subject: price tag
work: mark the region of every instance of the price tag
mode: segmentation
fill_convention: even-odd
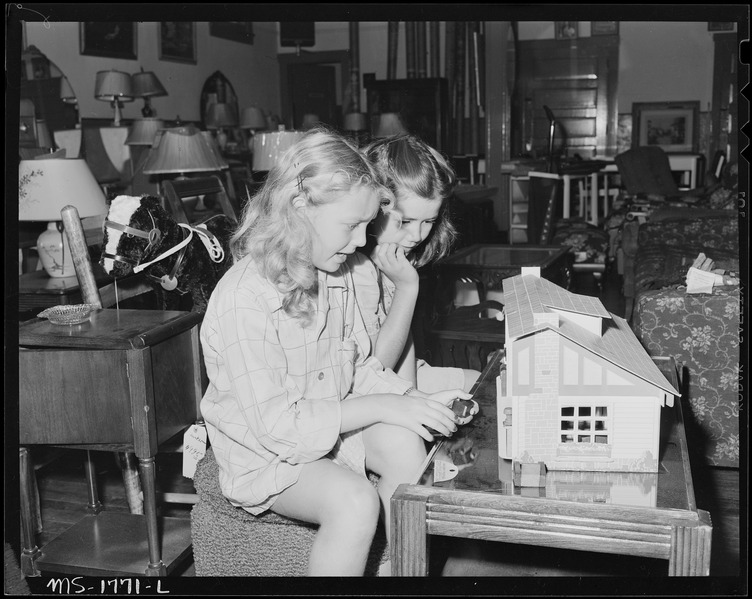
[[[453,479],[457,474],[459,470],[457,466],[450,462],[438,459],[434,459],[434,483]]]
[[[206,450],[207,433],[204,425],[193,425],[184,433],[183,446],[183,476],[192,479],[194,475],[198,462],[204,457]]]

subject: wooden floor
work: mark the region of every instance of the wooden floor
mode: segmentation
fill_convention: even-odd
[[[713,529],[711,576],[739,576],[740,562],[740,494],[739,471],[731,469],[705,468],[692,464],[698,506],[711,514]],[[83,453],[75,450],[59,450],[55,457],[37,472],[44,529],[38,537],[38,544],[42,547],[85,515],[87,498],[83,465]],[[114,454],[94,451],[100,499],[108,510],[128,511],[120,471]],[[532,570],[524,564],[501,563],[490,545],[487,554],[478,556],[473,565],[466,568],[461,574],[465,576],[530,576]],[[169,453],[158,456],[158,491],[192,492],[192,481],[182,477],[181,454]],[[623,314],[624,304],[618,277],[611,275],[601,294],[589,278],[577,281],[576,291],[600,296],[608,309],[617,314]],[[174,504],[162,506],[162,515],[189,518],[191,505]],[[531,575],[546,576],[556,575],[552,569],[539,570]],[[194,573],[191,563],[179,575],[191,577]],[[441,542],[435,542],[436,555],[441,559]],[[560,574],[568,575],[565,568]]]

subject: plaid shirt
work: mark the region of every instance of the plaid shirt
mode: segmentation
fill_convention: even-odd
[[[375,393],[404,393],[411,385],[383,366],[370,353],[370,342],[352,294],[352,281],[349,268],[344,264],[336,274],[319,273],[318,309],[312,325],[307,328],[282,310],[282,296],[267,279],[260,275],[253,261],[248,256],[232,266],[218,283],[211,297],[201,328],[201,341],[209,384],[201,403],[201,410],[220,470],[220,486],[231,502],[257,515],[272,506],[274,496],[297,481],[302,464],[330,455],[337,458],[342,449],[340,401],[350,395],[365,395]],[[351,457],[347,464],[362,462],[363,456]]]
[[[347,259],[352,275],[357,302],[373,347],[378,336],[380,329],[386,318],[394,296],[396,288],[394,284],[385,274],[381,272],[370,258],[360,252],[356,252]]]

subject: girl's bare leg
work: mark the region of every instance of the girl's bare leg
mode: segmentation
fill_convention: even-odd
[[[321,460],[304,465],[298,481],[281,493],[273,505],[272,510],[279,514],[320,525],[310,555],[308,572],[309,576],[363,576],[367,558],[378,521],[379,511],[379,498],[370,481],[326,459]]]
[[[405,483],[412,483],[418,474],[418,469],[425,459],[427,454],[424,440],[416,434],[403,427],[385,424],[375,424],[364,429],[364,442],[366,450],[366,464],[368,468],[380,476],[378,491],[382,506],[387,539],[391,539],[390,522],[390,501],[394,492],[399,485]]]

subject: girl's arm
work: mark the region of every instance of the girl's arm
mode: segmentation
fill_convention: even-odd
[[[395,284],[395,293],[386,318],[382,324],[376,341],[374,345],[373,354],[385,367],[394,369],[403,355],[408,338],[414,310],[418,295],[419,281],[418,273],[405,256],[403,249],[396,244],[390,243],[377,246],[373,253],[372,258],[377,267]],[[408,380],[415,382],[415,376],[402,376]]]
[[[397,374],[402,378],[412,382],[413,386],[417,387],[417,363],[413,338],[411,333],[408,333],[407,340],[402,356],[394,369]]]

